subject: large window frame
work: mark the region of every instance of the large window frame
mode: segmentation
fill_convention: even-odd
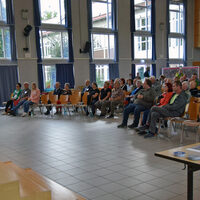
[[[88,9],[89,15],[89,41],[91,42],[91,46],[90,57],[91,61],[97,63],[107,62],[108,63],[112,62],[116,62],[118,61],[117,42],[118,44],[117,38],[117,34],[118,34],[117,30],[116,21],[117,21],[116,16],[116,0],[88,0],[88,5],[89,11]],[[95,58],[94,53],[94,46],[97,44],[93,44],[93,36],[95,35],[101,35],[105,37],[109,36],[108,37],[108,41],[107,50],[109,52],[111,51],[110,45],[111,46],[109,41],[111,36],[114,36],[114,43],[113,48],[114,54],[112,57],[110,53],[107,54],[110,54],[104,58]],[[107,10],[106,14],[107,18],[106,17],[107,23],[107,27],[100,27],[102,26],[97,27],[93,25],[93,3],[103,4],[107,4]],[[108,19],[109,17],[109,21]]]
[[[16,52],[15,46],[14,29],[13,19],[12,6],[12,1],[9,2],[5,0],[0,0],[0,60],[6,60],[4,61],[11,60],[16,61]],[[12,47],[11,45],[12,42]]]
[[[135,74],[132,74],[133,78],[135,77],[137,72],[137,67],[135,67],[141,65],[144,66],[152,66],[153,63],[155,63],[156,56],[155,47],[155,0],[145,0],[141,1],[131,0],[131,29],[132,51],[132,63],[135,68]],[[153,71],[152,68],[151,71]],[[143,11],[145,12],[140,12]]]
[[[168,22],[167,20],[168,26],[167,46],[168,58],[168,63],[169,67],[172,64],[185,65],[187,60],[186,49],[186,4],[185,0],[176,1],[172,0],[168,0],[168,11],[167,9],[168,15]],[[171,17],[176,18],[172,21]]]
[[[56,14],[59,15],[60,22],[54,22],[52,17],[49,21],[47,20],[42,19],[42,15],[44,16],[42,12],[42,6],[41,4],[43,0],[38,0],[38,5],[40,16],[39,37],[40,39],[39,44],[40,48],[38,48],[38,52],[40,50],[39,54],[41,58],[38,60],[40,60],[45,64],[51,62],[55,64],[59,62],[57,61],[66,63],[71,62],[73,62],[73,57],[72,38],[72,34],[71,13],[71,8],[70,4],[71,0],[58,0],[59,6],[59,13]],[[60,38],[58,39],[57,44],[61,44],[57,47],[59,52],[60,52],[59,56],[51,55],[47,55],[43,52],[46,52],[44,48],[48,48],[47,44],[50,39],[46,38],[45,39],[45,34],[41,34],[44,32],[48,33],[55,33],[55,36],[60,34],[62,36],[57,38]],[[67,39],[67,44],[66,48],[64,48],[64,38]],[[63,37],[64,34],[68,35],[67,37]],[[65,52],[67,47],[67,53]],[[63,9],[63,4],[64,6],[64,12]],[[62,13],[65,12],[64,14]]]
[[[108,79],[113,78],[118,78],[119,71],[118,66],[118,35],[117,22],[117,18],[116,11],[117,13],[116,4],[116,0],[88,0],[88,23],[89,41],[91,42],[90,57],[90,80],[99,82],[100,86],[104,86],[102,82]],[[98,75],[100,69],[105,72],[100,74],[104,76],[99,79]],[[98,8],[99,5],[99,10],[97,8],[94,15],[95,5],[96,3]],[[106,19],[105,22],[100,21],[103,17]],[[106,14],[100,15],[101,11]],[[94,23],[97,23],[97,20],[99,20],[98,24],[95,25]],[[94,40],[96,35],[97,41]],[[101,39],[98,41],[98,37]],[[102,3],[102,7],[100,7]],[[113,72],[111,75],[111,71]],[[105,9],[103,9],[106,8],[106,12]],[[98,14],[99,11],[99,15]]]

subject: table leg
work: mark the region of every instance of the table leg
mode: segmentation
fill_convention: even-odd
[[[193,200],[193,172],[194,172],[192,167],[189,165],[188,164],[187,177],[187,200]]]

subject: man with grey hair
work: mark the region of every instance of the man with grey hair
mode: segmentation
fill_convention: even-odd
[[[150,79],[152,83],[152,88],[154,88],[156,95],[156,97],[161,95],[162,91],[161,90],[161,86],[160,82],[156,80],[155,76],[151,76]]]
[[[114,116],[114,109],[115,109],[117,105],[119,105],[123,103],[124,94],[122,89],[120,87],[120,79],[116,79],[114,83],[114,89],[113,87],[111,98],[110,96],[109,101],[105,101],[102,105],[101,110],[101,115],[105,115],[106,109],[108,107],[109,107],[111,112],[110,111],[110,115],[106,118],[113,118]]]
[[[14,116],[16,116],[17,111],[20,107],[21,106],[27,101],[30,96],[31,92],[31,90],[29,88],[29,84],[28,82],[24,82],[24,88],[21,93],[20,96],[20,100],[18,104],[14,107],[11,109],[10,114]]]

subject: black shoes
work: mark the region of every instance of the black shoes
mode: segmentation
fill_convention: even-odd
[[[146,135],[147,133],[148,132],[144,130],[137,133],[140,135]]]
[[[134,123],[130,125],[128,125],[128,128],[133,129],[137,127],[137,125],[135,125]]]
[[[45,114],[45,115],[49,115],[50,113],[50,111],[46,111]]]
[[[111,114],[107,117],[107,119],[114,118],[114,116],[115,115]]]
[[[127,125],[123,124],[121,124],[116,127],[120,128],[127,128]]]
[[[106,116],[104,114],[100,114],[99,117],[100,118],[102,118]]]

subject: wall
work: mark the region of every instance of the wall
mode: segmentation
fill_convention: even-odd
[[[27,25],[27,21],[21,18],[21,9],[29,9],[29,22],[33,27],[33,0],[14,0],[14,5],[16,28],[16,34],[18,61],[19,73],[21,82],[28,81],[38,81],[37,72],[37,65],[35,41],[34,29],[31,33],[30,38],[30,50],[31,58],[25,58],[25,54],[23,50],[25,46],[25,40],[23,34],[23,28]],[[75,78],[76,86],[83,84],[85,80],[89,78],[89,54],[80,54],[79,49],[84,47],[85,42],[88,41],[88,29],[87,0],[72,0],[72,12],[73,34],[74,62]],[[120,76],[123,77],[128,78],[131,71],[131,45],[130,22],[130,0],[117,0],[118,4],[117,8],[118,12],[119,43],[119,66]],[[156,40],[157,62],[156,60],[157,68],[157,76],[159,76],[162,67],[166,67],[166,58],[167,54],[166,39],[167,38],[166,31],[166,0],[156,0]],[[200,61],[200,49],[193,49],[194,12],[192,12],[194,9],[194,0],[188,0],[188,18],[187,23],[188,31],[187,35],[188,49],[188,65],[191,65],[193,61]],[[160,27],[160,23],[164,23],[164,27]]]

